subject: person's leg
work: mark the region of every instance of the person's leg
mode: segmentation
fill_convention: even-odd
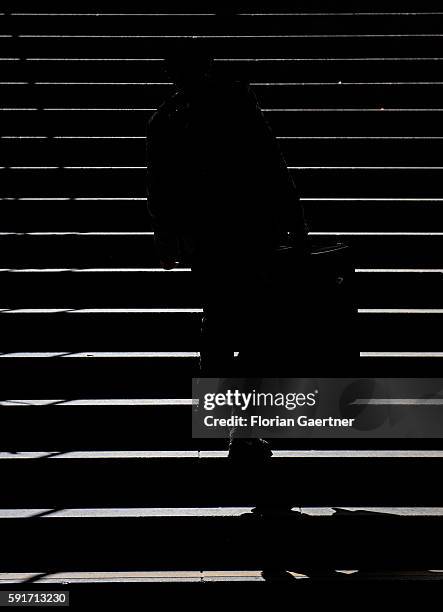
[[[214,265],[210,268],[198,262],[194,265],[193,269],[202,300],[203,312],[200,342],[200,373],[201,377],[225,378],[225,384],[229,385],[229,378],[237,379],[231,384],[238,385],[238,377],[254,375],[254,369],[263,365],[259,362],[267,356],[264,347],[266,337],[271,320],[266,320],[269,313],[264,306],[268,299],[265,275],[263,265],[256,260],[247,266],[244,259],[240,257],[233,262],[225,261],[222,266]],[[270,458],[272,454],[269,443],[254,437],[247,431],[232,428],[230,435],[229,458],[239,460],[260,460]],[[242,355],[241,359],[235,357],[236,352]],[[250,381],[245,378],[245,384],[250,386]]]
[[[201,255],[192,262],[192,269],[195,287],[198,295],[198,299],[203,309],[199,341],[200,365],[200,375],[207,377],[217,377],[232,376],[235,363],[234,359],[236,311],[234,293],[231,280],[234,275],[229,266],[216,260],[213,255],[206,254],[206,256]]]
[[[222,377],[228,375],[233,375],[235,367],[232,333],[230,317],[228,312],[222,303],[212,296],[203,305],[203,313],[201,326],[200,345],[200,372],[202,376],[209,377]]]

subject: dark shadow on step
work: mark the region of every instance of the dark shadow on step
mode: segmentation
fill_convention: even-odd
[[[50,576],[54,573],[52,572],[43,572],[34,575],[22,581],[21,580],[21,584],[32,583],[40,582],[42,579]]]
[[[255,531],[261,542],[254,551],[263,564],[262,577],[267,582],[291,582],[307,578],[315,580],[340,581],[419,579],[441,580],[443,576],[439,571],[426,569],[435,565],[435,552],[422,543],[429,536],[439,539],[439,517],[427,517],[375,510],[335,508],[323,509],[317,514],[313,508],[312,515],[290,510],[286,507],[268,506],[252,509],[252,521],[257,521]],[[433,560],[426,556],[428,550]]]
[[[275,582],[296,583],[302,580],[330,580],[337,581],[347,580],[349,576],[339,573],[335,570],[329,569],[320,570],[301,567],[300,569],[291,569],[291,571],[271,569],[262,570],[262,578],[267,582]],[[298,574],[301,576],[297,577],[293,574]]]

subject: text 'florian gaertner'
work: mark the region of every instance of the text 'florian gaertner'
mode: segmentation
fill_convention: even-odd
[[[332,417],[318,418],[310,418],[305,415],[301,415],[296,418],[272,417],[269,418],[258,415],[242,416],[234,416],[227,418],[218,418],[208,414],[204,419],[204,425],[207,427],[236,427],[240,428],[259,427],[267,428],[280,427],[352,427],[356,418],[336,418]]]

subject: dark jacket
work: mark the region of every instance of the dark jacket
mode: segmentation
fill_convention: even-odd
[[[306,225],[297,192],[277,143],[269,128],[250,88],[242,83],[216,80],[207,78],[190,93],[178,91],[159,108],[149,122],[147,140],[148,176],[148,209],[151,215],[159,257],[174,257],[184,261],[194,258],[201,258],[252,255],[269,250],[286,240],[289,232],[301,239],[306,235]]]

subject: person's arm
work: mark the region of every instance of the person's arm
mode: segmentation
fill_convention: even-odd
[[[259,106],[255,96],[251,90],[251,94],[255,101],[257,120],[262,124],[263,138],[265,142],[264,150],[268,152],[265,162],[275,175],[275,184],[280,187],[278,196],[283,205],[285,214],[282,220],[283,230],[288,232],[289,241],[298,244],[305,242],[308,234],[308,228],[300,198],[299,192],[286,163],[277,140],[274,135]]]
[[[298,189],[294,182],[278,143],[259,106],[256,96],[249,86],[243,85],[239,87],[240,92],[240,108],[238,114],[243,123],[243,129],[247,129],[254,137],[254,147],[257,157],[256,164],[263,169],[263,175],[267,176],[273,186],[277,189],[274,193],[275,200],[279,202],[283,213],[281,221],[282,232],[287,233],[289,242],[298,245],[305,244],[308,234],[308,228],[300,198]],[[244,119],[249,117],[250,125],[248,129],[244,124]]]
[[[147,207],[154,233],[154,242],[162,268],[170,269],[175,267],[179,255],[178,240],[171,212],[171,197],[174,197],[170,189],[171,181],[170,170],[165,153],[161,145],[157,144],[157,139],[152,130],[148,126],[147,147]]]

